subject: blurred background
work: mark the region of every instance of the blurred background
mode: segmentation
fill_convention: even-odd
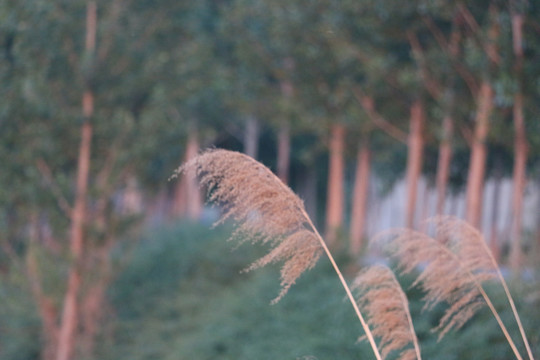
[[[368,248],[368,240],[381,231],[402,226],[423,231],[426,219],[439,214],[457,215],[480,230],[509,279],[534,351],[539,355],[540,293],[538,266],[540,248],[540,2],[536,0],[455,1],[329,0],[200,0],[196,1],[100,0],[7,0],[0,2],[0,281],[0,359],[303,359],[358,359],[373,356],[365,343],[355,341],[363,334],[326,259],[301,279],[278,305],[268,305],[279,291],[279,268],[270,268],[251,273],[239,273],[265,251],[245,245],[234,251],[226,241],[232,230],[230,224],[210,229],[220,210],[204,203],[204,194],[195,181],[182,177],[169,181],[176,167],[205,148],[216,147],[244,152],[268,166],[303,199],[309,213],[349,275],[379,254]],[[511,351],[487,310],[479,312],[467,327],[439,342],[430,330],[442,312],[422,313],[422,294],[402,278],[426,359],[510,359]],[[492,291],[505,318],[507,306],[496,287]]]

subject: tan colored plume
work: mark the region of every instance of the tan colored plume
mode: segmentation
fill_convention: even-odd
[[[435,330],[439,333],[439,340],[451,329],[460,329],[482,306],[487,305],[496,319],[517,359],[522,358],[493,304],[484,289],[482,284],[487,280],[498,279],[504,288],[531,359],[532,355],[512,299],[498,266],[480,233],[466,222],[450,216],[439,216],[428,220],[427,223],[434,225],[435,237],[410,229],[400,229],[389,231],[377,237],[375,241],[386,240],[385,247],[397,261],[403,273],[410,273],[415,269],[420,270],[420,274],[413,285],[421,285],[425,292],[426,309],[430,309],[435,305],[441,302],[446,302],[448,307]]]
[[[419,345],[413,325],[406,296],[393,273],[388,267],[381,265],[375,265],[362,270],[356,277],[351,287],[355,294],[360,309],[366,314],[368,323],[374,335],[380,339],[379,344],[381,355],[384,360],[391,352],[400,351],[399,360],[421,359]]]
[[[224,212],[220,222],[231,219],[237,223],[237,229],[231,238],[239,239],[240,243],[247,241],[269,245],[271,249],[268,254],[253,263],[247,270],[251,270],[276,262],[284,262],[281,271],[281,291],[273,303],[280,300],[303,272],[313,267],[324,250],[337,274],[360,321],[377,360],[382,360],[374,338],[358,307],[350,289],[326,244],[307,214],[302,201],[276,176],[268,168],[245,154],[221,149],[213,149],[203,152],[180,167],[175,173],[174,177],[182,173],[194,173],[199,177],[201,184],[207,188],[210,202],[218,203]]]
[[[248,241],[271,245],[271,249],[269,253],[249,266],[247,270],[259,268],[271,263],[284,262],[281,272],[281,292],[273,302],[276,302],[283,297],[301,274],[314,266],[322,253],[322,249],[314,232],[307,228],[303,202],[266,167],[248,156],[238,152],[213,149],[202,153],[180,167],[177,173],[193,170],[199,177],[201,184],[208,187],[209,201],[221,204],[223,212],[220,222],[231,219],[238,225],[233,237],[241,242]]]

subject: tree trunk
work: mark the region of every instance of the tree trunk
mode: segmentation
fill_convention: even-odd
[[[315,165],[311,164],[306,166],[305,171],[297,172],[296,175],[296,182],[298,185],[298,194],[300,198],[304,200],[304,204],[306,211],[312,220],[315,226],[317,226],[318,218],[318,211],[317,181],[318,183],[317,174],[317,169]]]
[[[91,117],[94,111],[94,97],[92,91],[88,88],[84,91],[82,100],[83,106],[83,123],[81,129],[81,139],[77,167],[77,175],[75,193],[75,201],[71,217],[70,240],[71,263],[69,271],[67,288],[63,305],[56,358],[58,360],[68,360],[73,357],[79,320],[78,299],[81,283],[81,272],[83,255],[84,231],[90,162],[90,156],[92,133]],[[88,54],[93,54],[95,49],[95,43],[97,16],[96,2],[90,1],[87,5],[86,44],[85,48]]]
[[[436,211],[437,215],[442,215],[444,212],[445,201],[452,157],[452,141],[454,129],[454,120],[452,115],[455,107],[455,75],[452,71],[447,75],[446,90],[440,93],[439,99],[443,101],[445,112],[442,127],[442,136],[440,144],[436,177],[436,186],[437,198]],[[452,29],[448,46],[448,50],[452,61],[456,62],[459,55],[460,49],[461,35],[459,22],[460,16],[459,11],[453,16]]]
[[[494,180],[493,192],[492,194],[493,202],[491,218],[491,232],[490,237],[489,246],[493,255],[497,262],[500,260],[500,253],[499,238],[498,227],[499,215],[498,217],[500,202],[500,197],[502,177],[502,171],[500,161],[496,165]]]
[[[186,216],[187,210],[187,176],[182,176],[175,185],[174,190],[173,201],[171,209],[172,215],[175,218],[182,218]]]
[[[523,62],[523,50],[522,41],[523,15],[519,13],[512,13],[513,46],[515,58],[515,75],[518,81],[519,86],[514,98],[513,111],[514,127],[515,131],[514,140],[515,147],[514,152],[513,183],[513,197],[512,206],[513,214],[511,232],[510,263],[511,268],[516,272],[521,266],[523,254],[521,248],[521,235],[524,191],[526,183],[526,169],[528,146],[526,136],[525,123],[523,109],[523,94],[521,90],[521,81]]]
[[[79,153],[77,179],[75,203],[71,220],[70,241],[70,249],[72,258],[69,273],[68,285],[64,300],[58,346],[57,360],[67,360],[72,358],[78,323],[78,298],[81,282],[81,261],[83,256],[84,226],[86,214],[86,202],[88,183],[88,177],[90,162],[90,146],[92,134],[92,126],[87,119],[82,126],[81,133],[81,141]],[[92,101],[92,94],[89,92],[85,92],[85,102]]]
[[[260,127],[259,122],[257,118],[253,116],[249,116],[246,120],[246,127],[244,133],[244,153],[252,158],[257,159],[258,153],[259,141]]]
[[[367,136],[365,136],[359,148],[357,158],[357,162],[353,194],[353,198],[350,233],[351,249],[351,253],[355,256],[359,255],[363,246],[363,241],[365,220],[367,207],[369,183],[371,155],[367,138]]]
[[[187,215],[190,219],[195,220],[199,219],[201,215],[203,206],[201,192],[195,174],[187,174],[186,181],[186,185]],[[189,133],[185,157],[185,161],[188,161],[197,156],[199,149],[198,135],[196,129],[192,128]]]
[[[277,168],[277,176],[281,179],[283,183],[287,184],[288,182],[290,161],[290,132],[289,123],[281,124],[278,135]]]
[[[489,123],[491,114],[493,107],[493,90],[490,84],[485,80],[481,85],[477,100],[477,110],[474,133],[470,158],[469,172],[468,172],[466,196],[466,218],[469,223],[476,228],[480,228],[481,217],[482,213],[483,190],[485,169],[486,165],[486,142],[489,129]]]
[[[406,177],[407,191],[406,216],[406,227],[413,228],[414,224],[417,196],[419,178],[421,174],[423,157],[423,129],[425,120],[424,115],[423,104],[419,101],[415,101],[411,107],[410,114],[410,129],[408,141],[408,151]]]
[[[445,200],[447,191],[447,186],[449,177],[450,167],[452,156],[452,150],[451,141],[453,134],[453,120],[451,116],[447,115],[443,120],[443,133],[441,142],[439,148],[438,164],[436,177],[437,199],[437,206],[436,211],[438,215],[442,215],[444,211]]]
[[[96,336],[98,335],[100,322],[103,320],[106,314],[106,291],[112,279],[112,274],[110,256],[110,252],[113,242],[113,237],[109,235],[105,245],[94,253],[95,258],[84,268],[88,271],[93,271],[96,278],[91,285],[87,289],[81,302],[81,324],[80,347],[81,357],[87,358],[91,358],[94,351]]]
[[[179,179],[174,190],[173,215],[176,217],[186,217],[192,220],[196,220],[200,218],[202,212],[203,206],[202,196],[195,173],[191,171],[187,173]],[[198,154],[199,149],[198,134],[197,130],[194,125],[189,125],[188,137],[183,162],[187,162]]]
[[[290,160],[290,124],[287,119],[280,124],[278,135],[278,147],[277,170],[278,177],[286,184],[288,183]],[[293,103],[294,87],[291,81],[287,79],[282,79],[280,82],[280,87],[282,95],[288,103]],[[283,63],[288,71],[293,71],[294,67],[294,59],[286,58]]]
[[[511,236],[510,263],[513,270],[517,270],[520,268],[523,256],[521,248],[521,234],[523,211],[523,199],[526,182],[526,167],[528,147],[526,139],[523,113],[522,106],[522,94],[520,93],[514,98],[514,114],[515,136],[515,149],[513,173],[513,195],[512,208],[513,212]]]
[[[345,129],[343,125],[335,122],[331,127],[331,134],[329,148],[329,167],[328,182],[327,199],[326,222],[326,238],[329,244],[333,244],[337,239],[337,232],[342,227],[343,221],[344,193],[343,185],[344,179],[344,153]]]

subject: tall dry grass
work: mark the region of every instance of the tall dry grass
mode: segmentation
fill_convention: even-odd
[[[521,360],[522,357],[515,343],[483,286],[486,281],[498,280],[505,292],[529,359],[533,360],[533,355],[514,302],[499,267],[480,232],[466,222],[450,216],[438,216],[428,220],[426,224],[434,226],[434,238],[425,233],[409,229],[397,229],[386,232],[375,238],[375,242],[384,241],[388,253],[398,261],[402,274],[407,274],[420,269],[420,274],[413,285],[420,285],[426,293],[424,300],[426,301],[425,309],[432,309],[434,305],[443,302],[449,305],[434,331],[439,333],[439,341],[450,329],[460,329],[479,310],[487,305],[495,318],[516,358]]]
[[[408,305],[408,300],[403,290],[399,284],[394,274],[388,267],[381,265],[375,265],[362,270],[355,278],[351,286],[356,296],[357,302],[362,310],[367,314],[367,320],[371,327],[373,334],[379,338],[379,348],[384,359],[393,351],[400,351],[399,358],[403,360],[421,359],[420,346],[414,328]]]
[[[248,241],[270,245],[270,252],[250,265],[246,270],[252,270],[272,263],[283,262],[281,270],[281,290],[274,303],[280,300],[303,272],[313,267],[323,252],[328,256],[361,323],[370,344],[377,359],[382,359],[373,335],[358,306],[350,289],[325,242],[311,221],[300,198],[264,165],[242,153],[218,149],[211,149],[200,154],[180,167],[175,174],[194,172],[199,176],[201,184],[207,188],[210,202],[216,202],[222,206],[223,212],[220,222],[231,219],[238,225],[232,237],[242,242]]]
[[[399,358],[405,360],[416,358],[421,359],[420,349],[413,326],[407,299],[394,275],[388,268],[374,267],[361,271],[349,286],[322,237],[314,226],[298,196],[265,166],[242,153],[218,149],[203,152],[179,168],[173,176],[192,173],[197,175],[201,183],[208,191],[208,201],[219,204],[223,213],[218,223],[231,219],[238,225],[232,237],[240,244],[246,242],[269,245],[270,251],[245,269],[249,271],[274,263],[281,263],[281,291],[272,303],[279,301],[302,274],[313,267],[323,253],[327,255],[361,324],[375,356],[379,360],[385,359],[389,354],[399,351]],[[485,281],[497,279],[503,284],[530,359],[533,357],[513,301],[495,260],[478,232],[467,224],[456,219],[443,217],[430,220],[436,229],[436,239],[426,234],[407,229],[396,230],[387,233],[385,245],[391,256],[397,259],[402,273],[409,273],[416,269],[422,270],[414,285],[421,285],[426,292],[426,308],[430,309],[439,302],[447,302],[449,306],[436,329],[441,339],[449,330],[461,328],[485,303],[489,307],[506,337],[517,359],[522,360],[521,355],[482,285]]]

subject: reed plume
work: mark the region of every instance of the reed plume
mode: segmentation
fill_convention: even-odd
[[[231,218],[238,226],[232,237],[241,243],[248,241],[270,245],[270,252],[250,265],[246,270],[252,270],[271,263],[284,262],[281,271],[281,291],[272,303],[280,300],[303,272],[313,267],[324,250],[335,270],[360,321],[377,359],[382,360],[371,331],[366,323],[344,278],[327,246],[307,214],[302,201],[276,176],[264,165],[244,154],[227,150],[211,149],[200,154],[180,167],[173,176],[177,176],[181,173],[195,173],[199,177],[201,184],[207,188],[209,195],[208,201],[220,204],[224,210],[219,223]]]
[[[384,360],[392,351],[400,351],[399,360],[409,360],[416,359],[421,360],[420,350],[409,309],[407,298],[393,273],[387,266],[375,265],[361,271],[354,280],[351,287],[355,294],[359,306],[367,316],[368,323],[371,327],[373,334],[380,339],[379,344],[381,355]],[[412,344],[414,348],[405,348]]]
[[[492,267],[495,272],[495,276],[502,286],[510,306],[528,355],[529,359],[533,360],[532,351],[524,330],[522,323],[516,308],[515,303],[505,280],[495,259],[481,233],[475,228],[466,222],[455,217],[449,216],[438,216],[428,220],[428,223],[433,223],[436,227],[438,237],[443,240],[448,238],[451,244],[459,243],[458,249],[460,249],[458,256],[467,259],[468,266],[474,266],[474,262],[483,263],[486,268]],[[474,253],[483,254],[483,259],[474,258]],[[486,301],[491,310],[491,302]],[[469,241],[462,241],[467,238]],[[456,248],[456,245],[450,246]]]
[[[514,353],[517,359],[522,359],[518,350],[508,331],[482,285],[486,281],[497,278],[503,285],[513,309],[515,309],[505,282],[495,261],[479,232],[467,223],[453,217],[442,216],[431,219],[427,222],[435,225],[436,239],[424,233],[408,229],[400,229],[387,232],[389,237],[378,236],[375,240],[387,239],[386,247],[392,256],[396,258],[403,274],[410,273],[416,268],[422,271],[412,286],[420,284],[426,293],[425,298],[426,303],[425,308],[430,309],[435,305],[441,302],[447,302],[449,306],[443,315],[438,324],[433,330],[439,333],[439,341],[450,329],[459,329],[481,308],[486,304],[492,312]],[[518,315],[514,312],[525,344],[531,360],[532,356]]]

